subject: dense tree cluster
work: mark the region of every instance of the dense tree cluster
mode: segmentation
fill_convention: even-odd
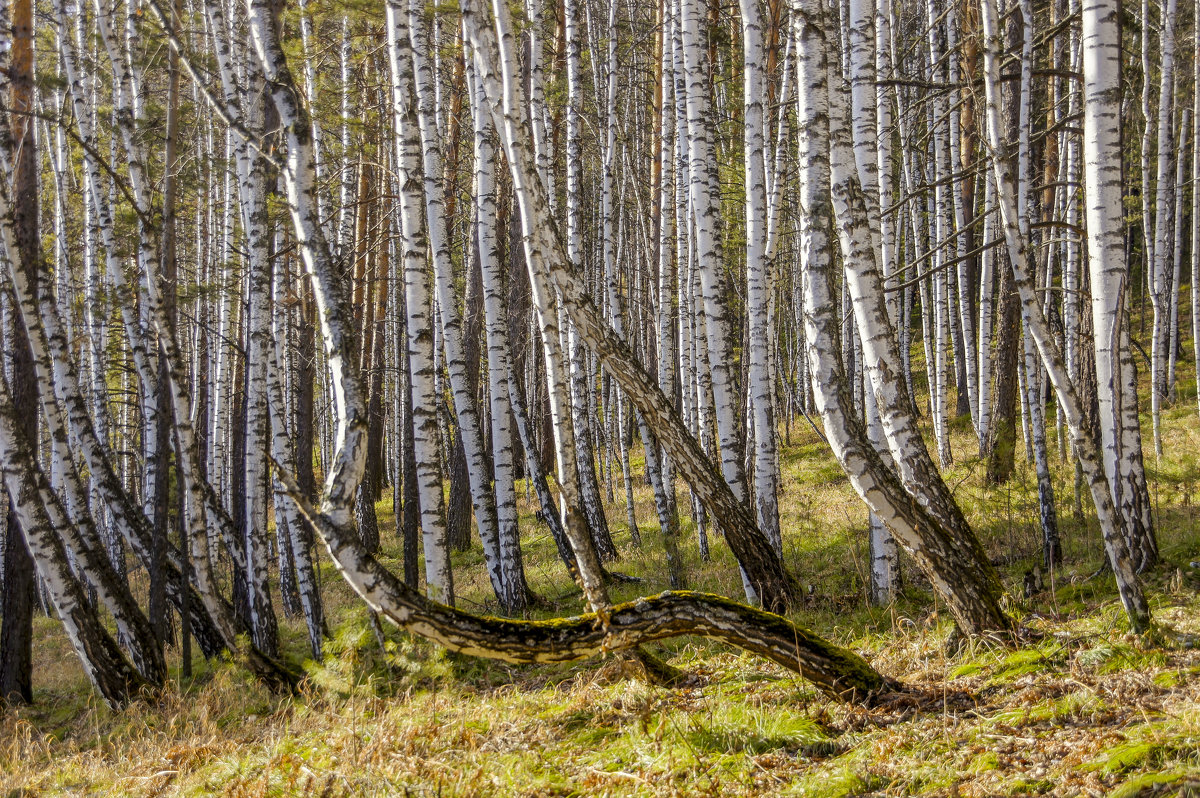
[[[953,461],[949,422],[968,416],[991,481],[1005,481],[1022,444],[1036,468],[1046,567],[1062,557],[1050,458],[1076,463],[1075,507],[1091,502],[1132,629],[1147,630],[1151,617],[1137,577],[1158,556],[1142,454],[1131,307],[1149,299],[1152,444],[1161,452],[1160,408],[1175,397],[1185,255],[1195,302],[1200,228],[1187,190],[1199,77],[1185,75],[1176,34],[1194,33],[1172,1],[1124,11],[1115,0],[844,0],[502,2],[335,4],[203,0],[5,0],[4,113],[0,115],[0,466],[7,491],[0,691],[7,700],[30,700],[30,622],[39,592],[59,617],[97,690],[114,706],[166,678],[167,646],[230,654],[273,687],[296,682],[279,649],[278,612],[303,617],[314,657],[327,634],[317,573],[327,557],[375,614],[457,651],[514,661],[560,661],[618,648],[660,666],[642,643],[687,633],[723,639],[799,671],[829,695],[865,702],[894,687],[861,659],[780,618],[800,596],[784,560],[779,449],[799,417],[812,417],[870,513],[870,600],[887,605],[899,589],[901,547],[965,634],[1012,632],[999,577],[941,472]],[[525,580],[517,505],[523,487],[584,594],[588,614],[560,621],[521,620],[539,600]],[[621,523],[635,548],[651,530],[662,539],[669,593],[615,606],[608,595]],[[740,566],[746,604],[690,591],[679,541],[695,534],[701,555],[727,544]],[[479,539],[500,619],[457,610],[450,553]],[[383,567],[376,505],[390,487],[404,574]],[[644,477],[654,493],[654,517],[638,517],[633,485]],[[130,588],[130,572],[146,573],[145,595]]]

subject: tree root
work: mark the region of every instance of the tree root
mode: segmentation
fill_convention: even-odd
[[[629,575],[607,569],[602,569],[602,575],[603,581],[607,584],[621,583],[626,584],[639,584],[645,581],[643,578]]]

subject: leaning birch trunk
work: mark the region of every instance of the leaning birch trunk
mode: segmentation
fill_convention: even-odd
[[[526,250],[532,279],[547,280],[562,296],[563,304],[582,339],[645,416],[653,431],[712,513],[720,520],[731,546],[767,608],[784,608],[794,594],[794,583],[783,569],[782,562],[758,527],[744,503],[735,497],[730,485],[717,476],[694,438],[686,431],[673,406],[614,331],[598,315],[577,275],[572,271],[556,229],[552,226],[543,185],[529,177],[536,174],[532,154],[522,132],[524,121],[518,104],[508,104],[518,85],[516,77],[502,77],[492,64],[499,62],[509,71],[516,69],[511,59],[502,61],[494,51],[485,57],[476,52],[477,67],[485,81],[485,94],[498,128],[503,131],[504,144],[525,226]]]
[[[834,225],[829,163],[830,135],[829,71],[837,66],[828,62],[823,7],[818,1],[798,0],[793,5],[793,21],[797,46],[798,162],[801,166],[799,238],[806,353],[816,408],[822,418],[827,439],[856,490],[868,504],[909,546],[915,541],[915,530],[908,522],[902,505],[914,506],[870,442],[854,408],[836,346],[839,322],[834,300],[836,289],[828,230]],[[871,257],[862,251],[871,245],[868,239],[858,242],[857,257]]]
[[[229,607],[216,591],[209,554],[207,525],[216,524],[229,541],[233,541],[232,524],[217,505],[211,488],[202,475],[182,360],[173,328],[165,312],[157,264],[159,260],[153,235],[143,145],[132,124],[128,108],[118,118],[129,171],[129,194],[141,224],[138,259],[146,273],[144,305],[157,331],[175,419],[176,448],[185,496],[187,534],[193,561],[196,593],[222,644],[238,657],[260,678],[273,687],[289,687],[295,683],[297,676],[253,646],[244,646],[237,639],[237,629]],[[123,102],[138,81],[123,57],[102,14],[98,16],[101,38],[113,64],[119,99]],[[170,30],[167,15],[153,2],[150,6],[161,23]],[[230,546],[236,568],[244,567],[236,547]],[[178,38],[172,35],[170,44],[177,52],[182,50]]]
[[[279,39],[279,21],[275,18],[273,5],[265,0],[247,0],[249,28],[256,53],[279,115],[287,154],[283,170],[288,205],[305,270],[312,276],[331,383],[337,448],[329,460],[321,509],[335,524],[346,525],[353,519],[357,489],[364,473],[368,427],[364,391],[352,353],[353,339],[349,300],[339,275],[334,270],[329,247],[317,214],[317,194],[311,123],[289,70]]]
[[[1089,261],[1092,269],[1097,358],[1099,362],[1103,335],[1107,335],[1110,352],[1119,347],[1119,316],[1102,317],[1103,305],[1096,307],[1095,298],[1106,293],[1108,287],[1116,288],[1113,295],[1119,299],[1123,289],[1123,272],[1114,284],[1104,282],[1103,261],[1119,264],[1124,260],[1120,237],[1120,202],[1106,208],[1101,198],[1120,191],[1120,154],[1116,126],[1119,85],[1117,81],[1116,8],[1109,0],[1099,0],[1084,8],[1085,150],[1089,253]],[[1003,157],[993,159],[1000,216],[1024,319],[1038,349],[1065,416],[1077,454],[1090,487],[1108,557],[1126,613],[1135,632],[1141,633],[1149,627],[1150,613],[1133,568],[1128,547],[1101,457],[1083,414],[1081,404],[1046,321],[1028,269],[1025,242],[1019,227],[1018,211]],[[995,0],[984,0],[982,8],[985,55],[986,124],[990,144],[997,153],[1003,152],[1000,120],[998,23]],[[1118,384],[1111,383],[1114,392],[1121,390]]]
[[[798,22],[798,71],[805,77],[797,80],[801,126],[799,162],[808,166],[802,173],[802,206],[818,216],[801,215],[805,286],[813,301],[825,296],[821,283],[832,277],[813,274],[832,267],[832,262],[814,263],[819,248],[829,246],[825,226],[833,222],[842,248],[846,285],[852,301],[867,370],[898,477],[870,443],[851,410],[838,404],[845,398],[831,369],[842,379],[841,366],[829,363],[834,328],[823,329],[829,309],[806,304],[806,340],[814,394],[818,394],[826,433],[852,483],[874,513],[890,527],[947,602],[963,633],[971,634],[1012,628],[999,602],[1003,589],[982,548],[936,469],[915,424],[900,369],[900,358],[887,314],[885,295],[866,225],[867,218],[850,144],[844,92],[838,91],[830,104],[828,65],[821,51],[825,37],[819,22],[814,22],[806,1],[795,16],[810,19]]]
[[[0,244],[3,248],[0,274],[7,273],[28,338],[36,376],[42,387],[39,396],[53,457],[63,486],[42,509],[49,514],[47,521],[78,559],[101,603],[112,613],[120,639],[127,642],[132,663],[148,682],[161,685],[167,675],[162,649],[147,619],[110,563],[102,540],[88,505],[87,491],[76,467],[68,433],[69,426],[58,397],[65,390],[74,390],[73,400],[81,405],[77,382],[72,379],[61,389],[51,362],[47,333],[42,314],[50,321],[52,335],[61,340],[62,336],[49,291],[36,300],[25,270],[18,265],[16,239],[7,187],[0,185]],[[44,306],[40,314],[37,306],[39,299]],[[13,434],[19,434],[19,427],[13,427]]]
[[[81,392],[65,337],[58,333],[57,308],[42,298],[42,323],[53,358],[54,383],[65,408],[72,435],[91,474],[93,482],[115,527],[144,565],[150,566],[152,548],[150,523],[126,490],[110,458],[100,425],[104,418],[103,412],[95,412],[95,423]],[[92,206],[96,208],[96,226],[102,232],[110,262],[110,274],[121,275],[120,268],[112,264],[111,216],[105,195],[99,190],[101,170],[92,148],[84,154],[85,184]],[[63,58],[82,140],[94,143],[83,84],[75,67],[73,41],[64,38]],[[225,645],[208,613],[192,612],[189,616],[192,631],[206,656],[216,655]],[[194,594],[197,588],[186,585],[181,576],[181,556],[173,547],[168,549],[166,586],[168,597],[180,608],[186,592]],[[92,377],[101,381],[100,386],[93,385],[92,402],[97,409],[103,400],[103,375],[98,370]],[[68,19],[77,8],[64,2],[59,7],[60,20]],[[190,601],[192,607],[200,606],[200,599],[194,595]]]
[[[824,694],[839,700],[868,705],[897,688],[854,652],[835,646],[780,616],[714,595],[687,591],[671,591],[608,607],[606,611],[543,621],[521,621],[478,616],[424,599],[382,566],[345,530],[336,526],[299,496],[294,482],[288,489],[294,492],[318,533],[323,537],[343,574],[368,605],[401,628],[460,653],[513,663],[542,663],[574,661],[659,640],[684,635],[707,637],[743,648],[802,675]]]
[[[110,707],[117,708],[135,699],[140,689],[148,683],[130,663],[105,628],[82,587],[71,572],[66,551],[57,533],[65,531],[61,525],[56,529],[47,511],[45,502],[58,503],[29,445],[21,436],[20,426],[6,379],[0,375],[0,468],[20,530],[42,584],[89,679]],[[65,512],[59,507],[60,524],[66,522]]]
[[[293,101],[298,94],[279,45],[278,20],[257,0],[250,10],[257,51],[268,73],[289,145],[285,172],[290,207],[297,230],[301,255],[314,276],[315,292],[329,312],[321,319],[336,377],[350,384],[332,386],[338,402],[339,423],[334,442],[337,447],[323,501],[326,513],[314,509],[285,471],[280,474],[288,491],[324,538],[336,564],[361,596],[396,623],[461,651],[521,662],[572,660],[608,649],[629,647],[654,639],[692,633],[728,641],[768,657],[807,676],[825,693],[842,699],[866,702],[894,687],[854,654],[830,645],[778,617],[707,595],[671,593],[612,608],[608,612],[569,620],[532,623],[479,618],[423,599],[392,576],[364,549],[351,528],[350,506],[362,472],[354,444],[361,436],[359,375],[344,350],[344,304],[329,250],[319,227],[313,225],[312,156],[303,108]],[[608,363],[625,381],[640,388],[651,384],[649,378],[628,363],[629,355],[589,308],[577,284],[568,279],[559,284],[584,310],[576,319],[603,344]],[[535,164],[527,149],[521,151],[522,161],[513,177],[527,186]],[[550,230],[544,195],[535,193],[538,230]],[[499,103],[494,69],[488,69],[491,99]],[[554,252],[558,269],[567,262],[560,246]],[[493,38],[487,64],[499,61]],[[729,490],[710,469],[710,480]],[[557,375],[560,397],[564,386],[561,369]],[[181,445],[185,457],[192,450]],[[660,394],[658,409],[666,403]]]

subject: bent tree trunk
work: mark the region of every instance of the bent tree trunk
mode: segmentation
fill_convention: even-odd
[[[892,463],[880,458],[889,473],[893,462],[903,487],[920,509],[920,516],[909,521],[920,539],[907,542],[925,573],[935,572],[960,595],[946,597],[963,632],[972,634],[1012,628],[1000,604],[1002,585],[983,548],[933,462],[911,412],[913,406],[903,379],[900,355],[888,316],[881,273],[871,241],[870,217],[854,167],[844,93],[840,91],[829,105],[829,185],[837,232],[843,256],[846,289],[850,295],[862,345],[864,361],[890,451]],[[814,175],[813,189],[826,183],[825,177]],[[830,80],[841,80],[835,70]],[[812,53],[801,49],[801,58]],[[814,139],[824,131],[812,131]]]
[[[838,359],[837,332],[840,321],[836,309],[833,268],[828,231],[832,226],[835,195],[831,195],[829,70],[821,4],[808,0],[799,0],[796,5],[798,125],[801,201],[800,231],[804,303],[805,339],[814,395],[830,444],[856,491],[908,550],[947,605],[962,631],[969,633],[1012,628],[999,605],[1000,585],[979,554],[964,561],[961,547],[970,542],[960,541],[932,516],[927,508],[909,493],[869,441],[849,394],[847,378]],[[844,199],[838,227],[847,225]],[[855,309],[868,321],[863,301]],[[865,251],[852,260],[863,260],[872,256]],[[984,567],[964,567],[982,559]],[[881,317],[866,326],[886,324]],[[867,279],[869,271],[857,277]],[[882,306],[874,310],[883,316]]]
[[[1067,374],[1062,355],[1050,331],[1028,270],[1026,243],[1018,224],[1016,203],[1001,157],[993,161],[1001,221],[1009,253],[1009,259],[1025,322],[1041,356],[1067,422],[1076,452],[1092,494],[1108,559],[1115,576],[1119,593],[1133,630],[1140,634],[1150,626],[1150,612],[1134,571],[1127,542],[1123,534],[1122,520],[1113,502],[1110,486],[1092,430],[1087,427],[1080,400],[1074,384]],[[989,45],[985,52],[986,121],[989,140],[996,151],[1001,152],[999,109],[999,54],[995,48],[998,15],[994,0],[983,0],[983,32]],[[1115,23],[1115,13],[1105,15],[1097,2],[1084,16],[1084,76],[1093,81],[1102,77],[1106,70],[1116,70],[1115,63],[1106,63],[1097,50],[1105,49],[1106,26]],[[1086,131],[1094,133],[1098,121],[1095,117],[1103,112],[1103,95],[1098,97],[1089,87],[1085,103]],[[1091,190],[1094,182],[1089,179],[1088,220],[1103,223],[1103,216],[1095,212]],[[1119,148],[1102,146],[1096,152],[1101,158],[1119,158]],[[1099,247],[1096,257],[1112,253]],[[1089,176],[1097,176],[1089,163]]]
[[[301,496],[295,483],[288,479],[287,489],[326,543],[337,567],[371,608],[408,632],[419,634],[457,652],[515,663],[540,663],[574,661],[609,651],[631,649],[648,642],[684,635],[704,636],[743,648],[799,673],[825,695],[839,700],[868,704],[897,687],[855,653],[837,646],[778,615],[714,595],[689,591],[671,591],[608,607],[604,612],[542,621],[516,621],[475,615],[424,598],[397,578],[364,549],[350,529],[336,527]]]
[[[57,501],[27,441],[21,436],[19,421],[6,380],[0,375],[0,470],[12,501],[12,506],[38,575],[90,680],[110,707],[119,707],[134,699],[138,691],[147,683],[125,656],[104,626],[82,587],[71,571],[66,552],[49,517],[44,501]],[[59,519],[65,519],[65,512],[59,512]]]
[[[355,439],[362,435],[351,421],[362,413],[360,377],[350,358],[333,375],[341,396],[337,450],[342,461],[326,482],[323,514],[313,508],[287,473],[280,474],[288,493],[324,540],[338,569],[370,606],[398,625],[464,653],[525,662],[573,660],[614,648],[628,648],[656,639],[693,632],[742,646],[798,671],[826,693],[839,699],[866,702],[893,686],[854,653],[835,647],[777,616],[723,599],[696,594],[670,594],[606,608],[603,613],[556,621],[532,622],[481,618],[426,600],[394,576],[367,552],[354,532],[344,497],[352,496],[362,474]],[[258,0],[250,8],[256,47],[274,85],[282,123],[288,134],[287,176],[290,209],[301,233],[297,239],[325,310],[324,329],[331,354],[345,345],[337,334],[345,307],[322,295],[339,289],[329,249],[313,220],[311,177],[314,171],[309,124],[300,105],[285,101],[298,96],[279,43],[278,23]],[[507,124],[511,119],[499,114],[498,49],[494,32],[484,24],[477,6],[470,4],[463,9],[494,120]],[[576,322],[591,337],[602,331],[610,367],[626,381],[631,373],[654,385],[586,303]],[[535,204],[522,203],[540,260],[546,252],[545,237],[552,229],[543,187],[534,179]],[[513,146],[514,130],[501,124],[514,180],[524,192],[535,172],[533,153]],[[777,602],[783,602],[791,585],[776,557],[777,581],[763,581]],[[660,391],[645,411],[659,419],[670,405]],[[690,447],[678,447],[683,455],[703,458],[693,438]],[[560,269],[567,263],[561,245],[550,252]],[[709,474],[733,500],[727,486],[708,466],[695,469]],[[562,292],[575,299],[579,287],[567,281]],[[732,500],[732,508],[748,516],[747,509]],[[505,95],[521,107],[516,91]],[[749,517],[743,528],[758,531]],[[762,546],[773,553],[760,532]],[[509,75],[508,89],[518,85]],[[543,271],[532,276],[545,281]],[[679,427],[678,417],[666,416]]]
[[[585,286],[572,269],[551,215],[545,188],[536,178],[535,157],[525,132],[527,128],[516,67],[515,44],[505,9],[497,8],[501,44],[473,5],[464,3],[462,7],[475,53],[476,62],[497,129],[501,131],[516,194],[523,216],[531,280],[547,283],[548,294],[557,293],[581,340],[592,350],[641,413],[697,496],[720,524],[733,551],[766,609],[783,610],[796,594],[795,583],[785,571],[780,557],[757,525],[752,511],[735,495],[730,483],[718,474],[694,437],[689,433],[671,402],[638,362],[634,354],[590,302]]]

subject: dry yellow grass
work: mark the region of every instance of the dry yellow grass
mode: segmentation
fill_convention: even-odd
[[[1018,795],[1182,794],[1200,783],[1200,652],[1128,638],[1112,588],[1104,578],[1087,580],[1102,556],[1090,523],[1071,518],[1073,476],[1056,461],[1056,483],[1068,565],[1054,576],[1054,590],[1011,605],[1030,635],[1016,650],[974,642],[952,657],[944,651],[948,625],[916,577],[896,605],[879,610],[864,605],[866,512],[811,429],[796,424],[783,456],[785,560],[813,594],[796,619],[862,654],[910,689],[886,705],[870,711],[828,703],[788,671],[710,643],[670,640],[662,650],[692,678],[681,690],[650,686],[615,659],[552,667],[517,667],[452,657],[392,629],[381,651],[360,605],[328,567],[322,571],[334,634],[326,663],[308,663],[310,678],[295,697],[271,696],[230,664],[197,662],[197,677],[116,714],[106,710],[89,690],[56,621],[38,619],[34,707],[7,710],[0,719],[0,794],[39,795],[776,795]],[[1200,556],[1195,507],[1200,486],[1200,424],[1190,404],[1168,411],[1167,458],[1148,462],[1165,557],[1170,563],[1147,578],[1157,618],[1176,630],[1200,635],[1200,571],[1186,565]],[[1040,550],[1033,479],[1027,463],[1004,488],[985,488],[967,429],[958,427],[948,480],[1014,591]],[[625,557],[615,568],[646,581],[618,589],[619,598],[666,588],[651,498],[639,481],[637,514],[645,526],[643,551],[634,552],[620,510],[609,514]],[[550,538],[522,505],[530,584],[563,614],[579,609],[580,599],[562,573]],[[689,525],[685,555],[692,586],[737,596],[741,584],[723,542],[712,539],[713,560],[701,563]],[[464,608],[494,610],[481,557],[476,551],[455,556],[456,580]],[[388,563],[398,568],[387,499],[380,505]],[[302,626],[287,620],[282,639],[295,657],[304,650]]]

